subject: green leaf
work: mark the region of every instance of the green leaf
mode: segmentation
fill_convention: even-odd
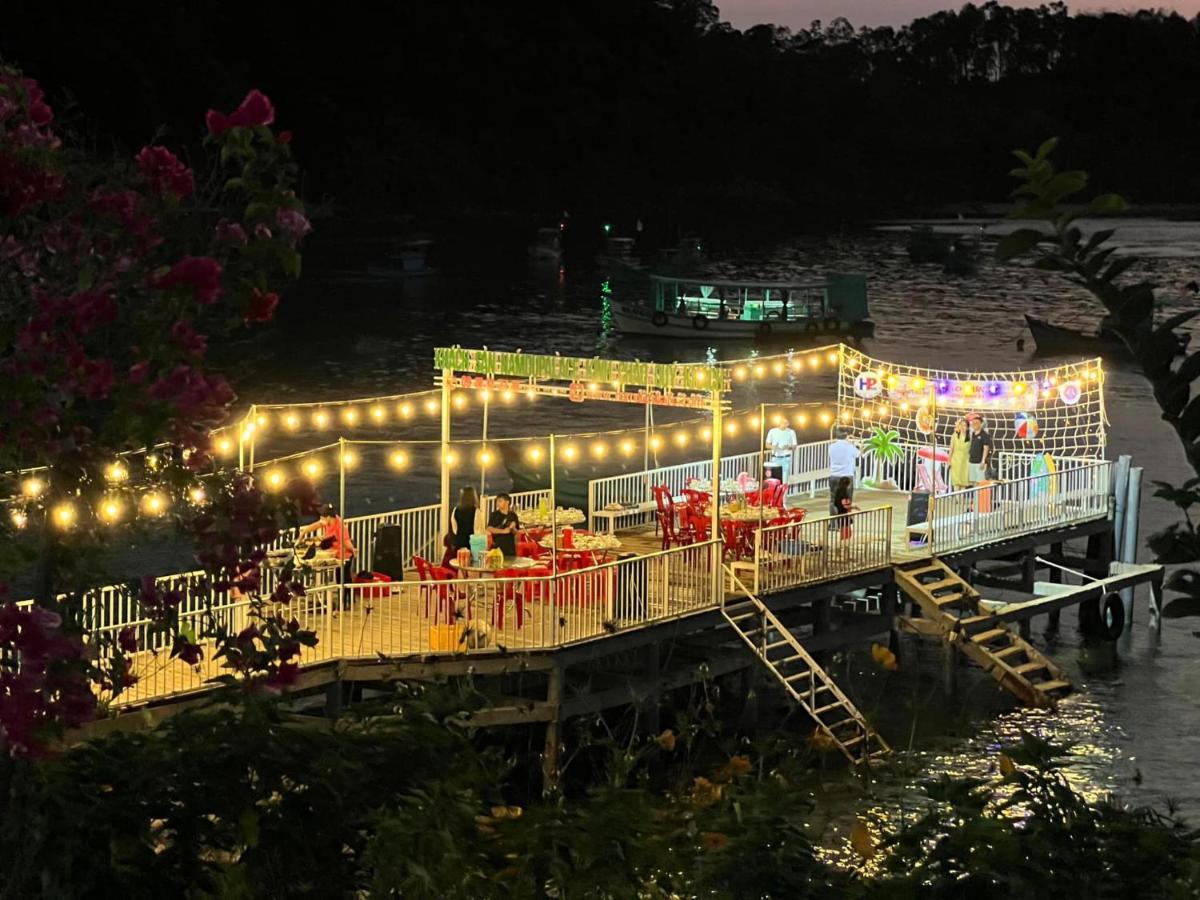
[[[1128,203],[1119,195],[1111,193],[1100,195],[1092,199],[1087,206],[1087,214],[1094,216],[1107,216],[1123,214],[1128,211]]]
[[[1060,140],[1056,137],[1052,137],[1045,140],[1039,147],[1037,151],[1035,161],[1041,162],[1046,160],[1051,153],[1055,150]]]
[[[1019,228],[1001,238],[996,245],[994,252],[995,258],[1000,261],[1007,261],[1026,254],[1040,242],[1049,239],[1048,235],[1037,229],[1029,228]]]
[[[1043,191],[1043,197],[1046,202],[1056,204],[1062,200],[1084,189],[1087,185],[1088,177],[1085,172],[1077,170],[1056,173],[1047,183]]]

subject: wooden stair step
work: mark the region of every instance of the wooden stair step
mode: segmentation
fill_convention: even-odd
[[[840,742],[843,748],[849,748],[863,741],[866,737],[865,733],[860,733],[856,736]]]
[[[844,706],[840,700],[833,703],[813,710],[813,715],[818,716],[830,710]]]
[[[778,649],[780,647],[791,646],[791,642],[785,639],[784,640],[776,641],[768,644],[763,648],[765,652],[769,652],[774,649]]]
[[[1048,668],[1047,663],[1034,661],[1025,663],[1014,668],[1013,671],[1020,675]]]
[[[1059,679],[1041,682],[1033,684],[1034,688],[1045,693],[1061,689],[1070,687],[1070,681]]]
[[[999,659],[1003,659],[1009,656],[1022,651],[1026,649],[1021,643],[1015,643],[1007,647],[1003,648],[995,652],[994,656]]]
[[[972,627],[984,623],[995,623],[997,620],[995,616],[991,614],[984,614],[982,615],[969,616],[957,620],[957,624],[960,629]]]
[[[1011,633],[1005,628],[997,628],[984,631],[971,636],[971,641],[978,645],[983,645],[990,641],[1002,636],[1011,636]]]
[[[827,684],[820,684],[812,691],[807,691],[798,694],[801,700],[807,702],[813,699],[818,694],[822,692],[832,692],[832,687]]]
[[[901,563],[897,568],[906,575],[913,576],[928,571],[939,571],[945,568],[943,564],[937,561],[923,560],[916,560],[914,561]]]
[[[831,731],[848,724],[852,724],[859,728],[862,728],[862,724],[854,717],[850,717],[826,726]]]
[[[811,669],[809,669],[802,672],[791,675],[785,677],[785,682],[789,683],[798,679],[810,677],[813,673]]]

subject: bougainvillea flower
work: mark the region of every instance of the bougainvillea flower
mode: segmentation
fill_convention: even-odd
[[[187,256],[173,266],[169,272],[158,281],[157,286],[166,290],[187,285],[193,289],[196,301],[205,305],[213,304],[223,293],[221,282],[222,267],[216,260],[209,257],[197,257]]]
[[[246,322],[267,322],[271,320],[279,303],[279,295],[274,292],[265,292],[255,289],[252,294],[245,316]]]
[[[161,193],[169,193],[181,198],[188,197],[194,190],[194,181],[192,173],[166,146],[144,146],[135,158],[138,167],[147,178],[155,190]]]
[[[219,136],[235,127],[265,126],[274,123],[274,108],[269,99],[256,88],[249,92],[236,110],[231,114],[227,115],[212,109],[207,111],[206,122],[209,132],[214,136]]]
[[[312,227],[308,219],[298,210],[286,208],[280,208],[276,214],[276,222],[282,232],[296,238],[301,238],[312,231]]]

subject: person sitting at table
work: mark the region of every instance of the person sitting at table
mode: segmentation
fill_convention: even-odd
[[[493,546],[501,550],[506,558],[515,557],[517,553],[516,544],[516,533],[520,527],[519,517],[511,507],[511,496],[507,493],[499,493],[496,498],[496,508],[491,514],[487,523],[487,531],[492,537]]]
[[[444,566],[456,555],[458,549],[470,549],[470,538],[472,534],[483,533],[482,514],[476,489],[470,486],[462,488],[458,504],[452,512],[450,520],[450,530],[446,537],[446,552],[443,559]]]
[[[310,537],[316,537],[322,549],[329,550],[338,561],[342,563],[340,570],[341,583],[346,584],[351,582],[351,568],[357,551],[350,537],[348,530],[333,504],[327,504],[322,510],[317,521],[301,528],[298,535],[301,540]]]

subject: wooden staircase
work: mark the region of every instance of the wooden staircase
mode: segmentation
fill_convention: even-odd
[[[869,763],[890,753],[890,747],[795,637],[736,576],[727,565],[726,573],[735,589],[735,596],[727,596],[722,606],[722,613],[731,626],[784,688],[788,694],[817,724],[818,731],[852,763]]]
[[[895,571],[897,585],[918,605],[924,618],[930,620],[943,637],[1028,706],[1052,707],[1060,696],[1072,687],[1061,669],[983,606],[978,592],[937,558],[898,564]]]

